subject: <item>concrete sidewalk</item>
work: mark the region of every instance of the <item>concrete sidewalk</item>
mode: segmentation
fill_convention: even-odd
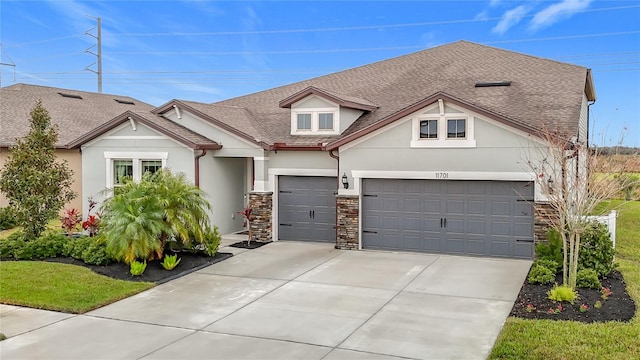
[[[0,356],[4,359],[46,358],[191,359],[451,359],[483,359],[487,357],[515,300],[531,263],[527,261],[462,257],[427,254],[335,250],[331,244],[280,241],[252,250],[237,249],[235,257],[84,315],[71,315],[3,306],[0,329],[12,337],[0,343]]]

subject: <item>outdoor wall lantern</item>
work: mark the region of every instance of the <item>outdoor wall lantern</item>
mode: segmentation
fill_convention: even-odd
[[[344,188],[344,189],[348,189],[349,187],[348,179],[345,172],[343,175],[341,179],[342,184]]]

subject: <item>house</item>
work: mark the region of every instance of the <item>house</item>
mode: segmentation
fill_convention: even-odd
[[[3,166],[9,154],[9,148],[15,144],[17,138],[22,138],[29,132],[30,122],[30,113],[37,101],[41,100],[44,108],[48,110],[52,124],[58,126],[58,140],[56,144],[56,155],[58,160],[66,160],[73,173],[73,184],[72,188],[79,196],[66,206],[80,209],[86,200],[82,193],[82,174],[80,147],[70,147],[69,143],[96,127],[129,110],[134,111],[149,111],[154,107],[134,98],[118,95],[102,94],[49,87],[24,84],[16,84],[0,88],[0,168]],[[0,194],[0,207],[7,206],[8,200]]]
[[[546,146],[539,133],[547,130],[585,144],[588,140],[588,107],[596,98],[590,69],[467,42],[460,41],[419,52],[211,104],[176,99],[149,111],[126,111],[70,142],[68,147],[82,149],[82,196],[97,196],[104,187],[116,187],[124,174],[138,179],[145,172],[164,167],[183,172],[206,192],[213,207],[211,217],[223,233],[241,230],[244,222],[237,213],[248,203],[253,209],[252,234],[258,240],[327,241],[342,249],[382,249],[515,258],[532,258],[534,241],[544,236],[545,220],[541,214],[546,208],[544,196],[534,181],[537,175],[524,164],[530,156],[544,156],[536,151]]]

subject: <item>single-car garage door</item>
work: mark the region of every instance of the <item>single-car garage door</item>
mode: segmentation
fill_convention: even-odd
[[[280,240],[301,240],[335,242],[336,238],[335,226],[336,222],[336,207],[337,177],[329,177],[280,176],[278,180],[278,236]]]
[[[533,182],[489,181],[416,180],[402,179],[364,179],[363,183],[362,214],[362,248],[401,250],[531,259],[533,252]]]

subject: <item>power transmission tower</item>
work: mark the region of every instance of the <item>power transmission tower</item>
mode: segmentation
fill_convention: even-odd
[[[1,78],[2,73],[1,68],[3,66],[8,66],[13,67],[14,77],[14,83],[15,81],[15,70],[16,66],[12,59],[5,53],[4,52],[2,48],[2,44],[0,42],[0,85],[1,87],[1,82],[2,76]],[[2,62],[1,58],[3,54],[8,60],[9,58],[10,63],[8,63]]]
[[[101,18],[99,17],[95,18],[88,16],[89,17],[97,20],[97,27],[92,28],[86,31],[84,34],[92,37],[97,40],[97,53],[90,50],[96,47],[96,45],[92,45],[84,51],[97,57],[97,61],[87,66],[86,66],[84,70],[90,71],[98,75],[98,93],[102,93],[102,57],[101,34]],[[92,66],[97,63],[97,71],[90,68]],[[98,34],[94,35],[90,32],[97,28],[97,33]]]

